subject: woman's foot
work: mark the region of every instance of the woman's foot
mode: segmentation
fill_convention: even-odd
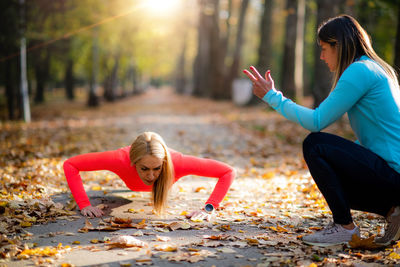
[[[358,227],[356,226],[351,230],[346,229],[346,228],[339,224],[331,223],[326,228],[319,231],[313,234],[308,235],[303,237],[303,242],[310,245],[323,246],[329,246],[348,243],[352,239],[353,233],[360,237],[360,232]]]
[[[393,241],[397,241],[400,237],[400,206],[396,206],[388,216],[386,217],[387,223],[384,235],[383,237],[375,238],[375,243],[380,245],[384,245],[384,246],[388,245]]]

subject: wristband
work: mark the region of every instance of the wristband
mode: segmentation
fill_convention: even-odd
[[[204,210],[208,213],[212,213],[214,210],[214,206],[211,204],[209,203],[205,205]]]

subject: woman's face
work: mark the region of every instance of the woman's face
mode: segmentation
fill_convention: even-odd
[[[162,170],[163,160],[152,155],[146,155],[136,162],[135,166],[141,180],[147,185],[152,185],[158,178],[159,177]]]
[[[324,61],[327,65],[330,71],[333,72],[336,70],[337,64],[337,58],[338,58],[336,46],[332,46],[328,43],[321,41],[320,42],[321,50],[320,59]]]

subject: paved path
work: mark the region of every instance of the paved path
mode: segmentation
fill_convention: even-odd
[[[132,192],[121,186],[108,184],[102,187],[103,191],[88,191],[93,204],[108,204],[108,216],[131,218],[134,223],[144,222],[147,226],[142,229],[128,228],[113,232],[100,231],[78,232],[85,224],[85,218],[79,216],[73,220],[61,220],[45,225],[37,225],[27,229],[33,236],[29,242],[42,246],[70,245],[72,249],[50,263],[51,266],[67,263],[77,266],[130,266],[150,264],[157,266],[178,266],[174,259],[184,266],[273,266],[310,264],[317,254],[324,255],[329,254],[329,250],[312,249],[298,241],[297,236],[306,233],[309,226],[316,226],[327,217],[328,212],[321,209],[315,214],[312,199],[304,196],[314,192],[307,171],[302,167],[299,148],[294,150],[260,136],[251,135],[241,128],[230,123],[229,116],[239,116],[240,114],[230,113],[234,107],[230,103],[220,102],[213,105],[209,100],[195,99],[183,96],[174,96],[169,90],[153,90],[145,94],[118,104],[119,110],[114,110],[112,105],[108,106],[110,115],[103,118],[99,118],[89,114],[89,120],[96,120],[98,125],[109,128],[116,135],[107,144],[98,144],[108,150],[131,143],[134,136],[143,131],[155,131],[162,135],[169,146],[181,152],[198,156],[216,158],[237,167],[239,175],[228,194],[228,199],[224,201],[226,205],[213,222],[207,223],[189,222],[191,229],[166,230],[165,224],[186,221],[180,213],[201,207],[215,184],[215,180],[202,177],[186,177],[175,184],[171,193],[168,214],[162,218],[154,216],[149,209],[149,193]],[[106,250],[104,243],[92,244],[93,240],[104,240],[118,235],[132,235],[148,244],[148,248],[138,250],[130,249],[116,249]],[[282,162],[282,153],[286,153],[288,160],[286,173],[267,171],[274,166],[276,170]],[[175,244],[179,251],[171,252],[156,251],[156,246],[162,244]],[[66,203],[69,198],[68,194],[53,195],[54,202]],[[28,266],[33,264],[31,260],[8,263],[8,266]],[[88,187],[98,184],[88,173],[89,180]],[[95,228],[99,223],[98,218],[89,220]],[[93,177],[103,177],[111,174],[104,172],[100,172]],[[222,240],[211,240],[204,237],[217,236]],[[300,130],[299,141],[306,133]],[[170,241],[164,242],[161,237],[169,237]],[[264,159],[256,156],[264,152]],[[304,198],[304,202],[296,202],[300,198]],[[276,155],[276,151],[281,151],[281,155]],[[313,219],[319,216],[318,223]],[[126,213],[130,210],[138,213]],[[341,246],[332,250],[341,250]],[[293,177],[290,181],[286,177]]]

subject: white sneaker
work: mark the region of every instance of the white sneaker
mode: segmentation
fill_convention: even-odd
[[[310,245],[321,246],[329,246],[343,244],[347,243],[352,240],[352,235],[355,234],[360,237],[360,232],[357,226],[352,230],[348,230],[338,224],[330,223],[326,228],[319,231],[315,233],[302,237],[303,242]]]
[[[383,237],[375,238],[375,243],[381,245],[387,246],[388,245],[393,241],[397,241],[400,237],[400,206],[396,206],[393,212],[387,218],[387,223],[384,236]]]

